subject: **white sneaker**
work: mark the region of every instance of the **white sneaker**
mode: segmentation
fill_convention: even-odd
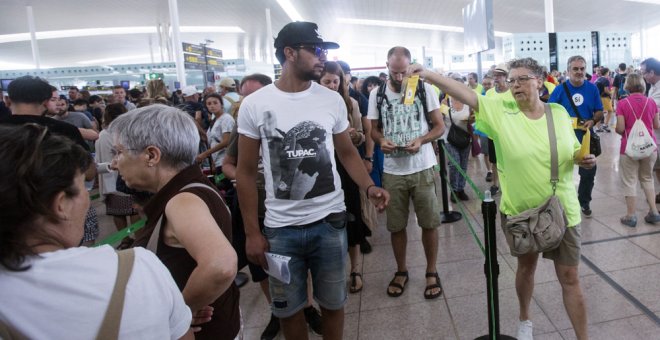
[[[524,321],[520,321],[517,334],[517,339],[520,340],[533,340],[533,325],[531,321],[532,320],[526,320]]]

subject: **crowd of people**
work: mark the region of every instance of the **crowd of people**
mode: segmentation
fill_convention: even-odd
[[[377,212],[384,212],[394,258],[392,279],[383,292],[394,299],[404,294],[410,278],[406,262],[410,206],[415,210],[426,261],[424,299],[436,299],[444,293],[436,265],[440,203],[436,193],[437,140],[443,139],[449,157],[449,184],[453,203],[470,200],[464,186],[470,158],[483,154],[489,191],[493,196],[501,194],[501,224],[556,195],[565,211],[566,229],[557,248],[541,254],[554,262],[567,314],[578,339],[587,339],[587,310],[579,279],[581,220],[594,215],[590,203],[596,175],[596,151],[580,152],[583,140],[614,130],[622,136],[619,162],[627,210],[620,223],[635,228],[636,186],[640,183],[650,210],[643,220],[653,224],[660,222],[652,172],[660,176],[655,148],[660,102],[660,61],[649,57],[637,71],[621,63],[615,76],[605,67],[596,67],[590,77],[583,56],[569,57],[565,73],[549,72],[532,58],[521,58],[494,66],[480,79],[476,73],[444,75],[414,63],[409,49],[395,45],[386,56],[388,73],[364,78],[353,77],[348,63],[327,61],[327,51],[340,45],[322,40],[315,23],[297,22],[285,25],[273,42],[283,72],[277,82],[262,74],[247,75],[240,82],[228,77],[199,93],[194,85],[170,93],[162,80],[150,80],[143,90],[115,86],[107,99],[72,87],[66,98],[45,80],[27,75],[10,82],[6,107],[12,112],[0,118],[0,222],[0,326],[1,335],[65,338],[74,323],[80,337],[163,338],[241,339],[244,333],[236,274],[247,265],[253,281],[259,283],[271,309],[271,318],[260,339],[272,339],[281,331],[286,339],[306,339],[308,328],[328,339],[343,338],[344,307],[350,294],[364,289],[359,254],[371,252],[367,238],[378,223]],[[532,339],[533,327],[529,310],[539,252],[517,256],[516,284],[519,306],[518,339]],[[116,245],[92,247],[100,231],[88,193],[95,183],[118,231],[144,217],[145,226]],[[269,257],[287,257],[290,279],[287,283],[269,274]],[[642,129],[653,142],[654,152],[628,151],[640,144],[632,129]],[[573,179],[573,168],[578,165],[580,180],[576,190]],[[559,169],[551,185],[547,178],[554,166]]]

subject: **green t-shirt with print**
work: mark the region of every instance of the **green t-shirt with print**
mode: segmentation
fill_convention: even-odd
[[[546,201],[552,194],[552,187],[550,183],[550,150],[546,116],[533,120],[528,118],[519,109],[515,101],[511,102],[497,97],[491,98],[477,95],[479,103],[479,112],[475,115],[480,129],[496,142],[498,166],[506,170],[499,173],[502,192],[501,206],[500,210],[507,215],[516,215],[528,209],[536,207]],[[564,107],[558,104],[550,104],[552,109],[557,141],[559,180],[556,193],[565,210],[570,226],[575,226],[581,222],[580,208],[573,179],[574,155],[581,147],[575,135],[569,115]]]

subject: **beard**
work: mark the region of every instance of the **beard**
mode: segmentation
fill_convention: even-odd
[[[401,90],[403,82],[395,80],[395,79],[390,73],[389,79],[392,86],[393,92],[401,92]]]
[[[321,77],[321,72],[316,72],[313,68],[312,70],[306,71],[300,71],[299,77],[304,81],[319,81]]]

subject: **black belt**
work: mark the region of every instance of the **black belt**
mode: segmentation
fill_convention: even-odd
[[[340,212],[336,213],[332,213],[316,221],[310,223],[299,225],[295,225],[295,227],[304,228],[312,226],[318,224],[326,222],[329,223],[340,222],[344,222],[346,218],[346,212]]]

